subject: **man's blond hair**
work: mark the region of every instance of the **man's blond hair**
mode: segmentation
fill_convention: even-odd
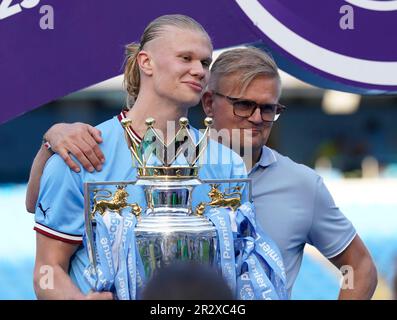
[[[280,83],[281,83],[277,65],[271,56],[262,50],[252,47],[233,49],[224,52],[216,59],[211,68],[211,76],[208,86],[209,90],[213,90],[217,91],[219,85],[226,76],[236,76],[235,83],[240,92],[244,92],[248,85],[258,76],[264,76],[271,79],[275,79]]]

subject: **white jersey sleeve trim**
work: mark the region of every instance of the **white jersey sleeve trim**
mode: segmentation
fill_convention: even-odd
[[[83,237],[81,236],[72,235],[63,233],[58,231],[56,231],[50,228],[40,224],[36,222],[34,228],[36,231],[45,235],[56,239],[59,240],[71,243],[82,243]]]

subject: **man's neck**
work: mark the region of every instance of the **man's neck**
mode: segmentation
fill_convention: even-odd
[[[165,140],[171,139],[173,134],[179,129],[179,124],[178,122],[181,117],[187,117],[187,108],[182,107],[153,98],[144,98],[138,97],[132,108],[127,112],[126,117],[132,119],[134,131],[142,138],[148,128],[145,124],[146,119],[150,117],[155,119],[155,123],[154,128],[162,132]],[[175,123],[175,132],[169,137],[167,137],[167,122],[169,121]]]

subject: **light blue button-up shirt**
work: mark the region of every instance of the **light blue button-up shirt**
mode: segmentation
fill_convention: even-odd
[[[253,198],[256,210],[256,219],[266,232],[277,244],[283,257],[287,275],[287,288],[290,294],[301,265],[305,243],[313,245],[327,258],[335,257],[346,249],[357,233],[352,224],[343,214],[335,204],[321,177],[313,170],[303,165],[299,164],[269,148],[264,146],[262,150],[261,158],[250,171],[249,176],[252,180]]]

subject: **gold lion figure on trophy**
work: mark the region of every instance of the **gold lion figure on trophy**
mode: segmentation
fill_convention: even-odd
[[[105,198],[112,198],[112,192],[106,189],[98,190],[94,190],[94,195],[93,199],[94,203],[94,207],[91,213],[92,219],[97,211],[103,216],[106,210],[115,211],[121,216],[121,211],[127,207],[131,207],[131,211],[134,215],[139,216],[142,210],[140,206],[136,203],[131,204],[126,201],[129,195],[127,191],[125,190],[125,186],[117,186],[117,189],[112,199],[110,200],[101,199],[97,201],[98,197]],[[108,195],[98,195],[97,192],[106,192]]]
[[[234,192],[230,193],[223,193],[217,188],[221,185],[219,184],[211,184],[211,189],[209,193],[208,194],[211,200],[208,204],[208,205],[216,207],[228,207],[232,209],[234,212],[241,204],[241,186],[234,187]],[[230,197],[233,195],[237,195],[237,197]]]

